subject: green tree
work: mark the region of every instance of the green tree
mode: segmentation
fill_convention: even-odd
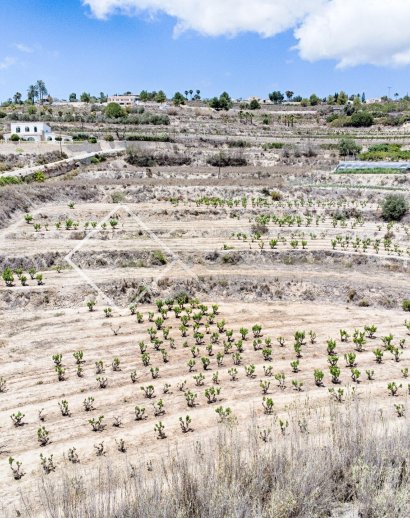
[[[249,105],[249,109],[252,110],[256,110],[261,108],[261,106],[258,100],[256,99],[252,99]]]
[[[89,103],[91,100],[91,95],[89,93],[85,92],[83,92],[80,97],[80,101],[82,102]]]
[[[284,92],[286,93],[285,94],[289,102],[291,100],[294,94],[294,92],[289,90],[288,90]]]
[[[140,100],[143,102],[145,102],[149,100],[149,95],[147,90],[142,90],[139,95]]]
[[[33,105],[38,94],[38,90],[36,85],[30,85],[28,88],[27,93],[28,99]]]
[[[269,98],[274,104],[278,104],[282,103],[284,99],[284,95],[279,91],[273,91],[273,92],[269,94]]]
[[[229,110],[232,106],[232,101],[230,96],[227,92],[223,92],[219,97],[215,97],[209,102],[209,106],[214,109],[218,111],[225,110]]]
[[[76,92],[75,94],[74,92],[70,94],[69,97],[69,102],[77,102],[77,97]]]
[[[120,118],[125,116],[125,113],[123,109],[118,103],[112,102],[106,106],[104,113],[109,118]]]
[[[155,97],[155,101],[159,103],[163,103],[166,102],[167,98],[165,92],[161,90],[159,91],[158,91]]]
[[[347,95],[344,91],[340,91],[337,95],[337,104],[341,105],[345,105],[346,104],[348,100],[348,96]]]
[[[44,81],[42,80],[37,80],[36,85],[37,90],[40,103],[42,103],[44,99],[48,94],[48,90],[47,89]]]
[[[403,194],[389,194],[385,199],[382,206],[382,214],[384,219],[390,221],[397,221],[401,220],[404,215],[408,212],[408,204]]]
[[[15,104],[21,104],[22,102],[22,94],[20,92],[16,92],[13,97],[13,100]]]
[[[311,106],[315,106],[319,104],[320,102],[320,100],[318,96],[314,93],[310,96],[309,101],[309,102]]]
[[[178,92],[176,92],[172,100],[174,105],[177,106],[184,105],[186,100],[182,93]]]

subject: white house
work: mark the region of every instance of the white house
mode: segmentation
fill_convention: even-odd
[[[136,104],[139,100],[139,95],[131,94],[127,94],[129,95],[117,95],[109,96],[107,100],[108,103],[114,102],[122,106],[132,106]]]
[[[6,133],[3,138],[7,141],[10,140],[12,135],[17,135],[22,141],[41,142],[57,142],[61,140],[66,141],[70,141],[73,139],[69,136],[52,132],[50,126],[43,122],[13,122],[11,124],[10,133]]]

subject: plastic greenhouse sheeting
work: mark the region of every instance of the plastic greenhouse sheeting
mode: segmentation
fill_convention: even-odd
[[[339,163],[335,170],[336,171],[348,170],[363,169],[379,169],[383,168],[390,169],[405,170],[410,169],[410,162],[402,162],[380,161],[344,161]]]

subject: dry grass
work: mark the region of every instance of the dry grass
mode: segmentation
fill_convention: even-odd
[[[402,418],[392,422],[384,419],[381,413],[367,402],[349,400],[343,405],[328,404],[326,425],[323,411],[293,410],[288,413],[289,427],[283,436],[274,418],[272,424],[272,440],[264,443],[260,438],[260,430],[253,423],[245,433],[241,427],[222,425],[210,442],[196,442],[182,451],[170,451],[148,472],[144,461],[137,467],[126,466],[116,467],[104,462],[94,474],[80,467],[74,471],[69,468],[59,474],[45,476],[39,486],[40,515],[49,518],[79,518],[152,517],[175,518],[270,517],[274,518],[319,517],[331,516],[373,518],[410,516],[410,488],[408,466],[410,455],[410,437],[407,418]],[[39,516],[38,502],[23,497],[19,508],[23,515],[30,517]],[[298,424],[307,416],[308,431],[302,431]]]

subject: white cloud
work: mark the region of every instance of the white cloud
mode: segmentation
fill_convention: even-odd
[[[5,70],[7,69],[16,63],[16,59],[12,57],[6,57],[1,61],[0,62],[0,70]]]
[[[13,46],[18,50],[21,52],[26,53],[33,53],[34,51],[35,50],[31,47],[25,44],[21,43],[15,43]]]
[[[114,14],[132,15],[165,13],[176,19],[175,35],[187,30],[194,30],[202,34],[212,36],[226,35],[233,36],[243,32],[255,32],[266,38],[293,28],[297,42],[296,46],[302,58],[311,61],[326,59],[336,60],[339,67],[345,67],[366,64],[401,66],[410,64],[410,32],[408,28],[410,17],[410,0],[251,0],[168,0],[82,0],[97,18],[104,19]]]
[[[338,61],[338,66],[343,67],[367,64],[397,66],[410,64],[410,32],[408,28],[410,17],[410,0],[330,0],[323,9],[308,16],[299,28],[295,29],[295,36],[299,40],[298,47],[301,57],[311,61],[322,59],[333,59]]]
[[[84,4],[89,6],[93,14],[97,17],[103,19],[112,14],[119,13],[129,15],[135,15],[145,11],[151,14],[165,13],[177,19],[176,33],[191,29],[210,36],[229,35],[233,36],[241,32],[256,32],[266,37],[272,36],[293,27],[315,8],[323,4],[327,0],[254,0],[250,1],[246,0],[83,0]]]

